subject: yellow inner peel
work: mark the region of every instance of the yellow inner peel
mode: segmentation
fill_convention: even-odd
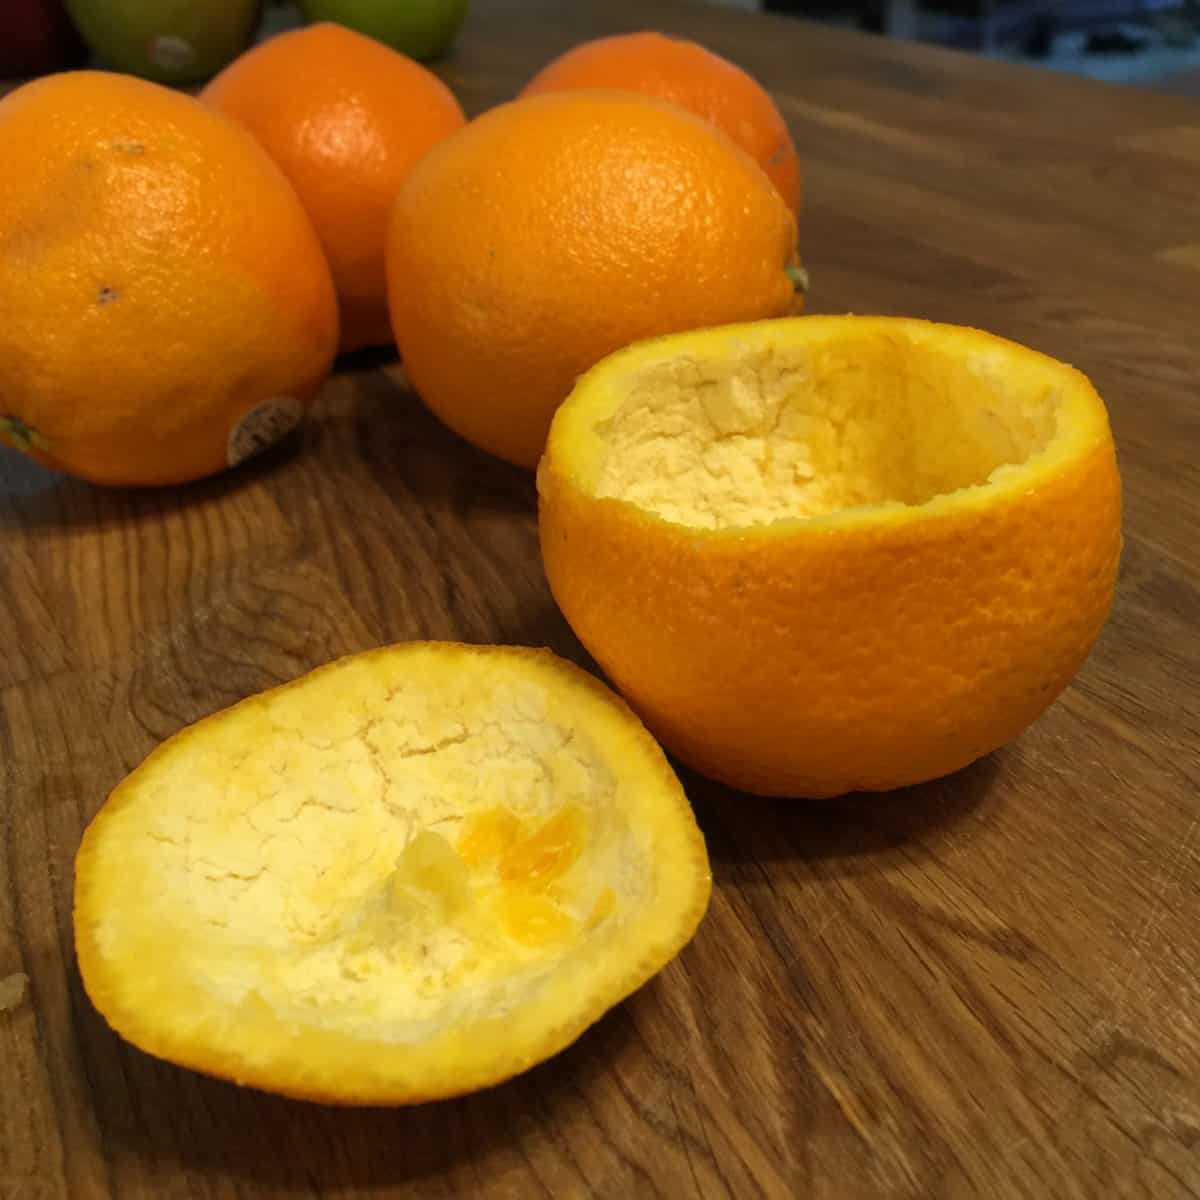
[[[598,953],[647,896],[650,848],[641,832],[621,824],[616,779],[588,735],[557,723],[538,685],[502,682],[481,695],[439,681],[439,688],[402,687],[375,697],[352,696],[343,708],[333,691],[281,691],[265,706],[239,709],[211,738],[175,749],[169,777],[148,763],[144,786],[155,790],[155,818],[133,831],[125,886],[156,896],[142,931],[147,940],[168,938],[187,971],[241,1012],[265,1009],[290,1022],[333,1022],[347,1032],[396,1040],[415,1039],[449,1020],[502,1016],[566,957]],[[170,789],[186,779],[187,808],[169,803]]]
[[[676,523],[707,529],[768,523],[783,518],[819,516],[861,506],[918,505],[943,494],[990,481],[1005,467],[1016,467],[1047,446],[1058,434],[1060,395],[1033,363],[1023,372],[1001,349],[963,351],[889,331],[777,345],[761,335],[740,345],[730,337],[690,337],[687,351],[655,359],[651,343],[643,360],[613,382],[623,399],[596,429],[604,448],[594,494],[626,500]]]

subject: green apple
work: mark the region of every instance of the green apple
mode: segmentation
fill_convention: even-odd
[[[81,33],[94,51],[109,66],[159,82],[173,84],[195,83],[211,77],[249,45],[261,19],[262,0],[68,0],[68,7]]]
[[[374,38],[417,60],[428,60],[444,52],[454,40],[467,10],[468,0],[300,0],[300,6],[308,20],[336,22]]]

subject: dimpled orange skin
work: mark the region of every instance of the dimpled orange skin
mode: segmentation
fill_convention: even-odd
[[[572,48],[541,70],[523,89],[522,96],[579,88],[623,88],[677,103],[721,128],[762,166],[791,210],[798,211],[801,193],[800,167],[795,146],[781,113],[767,91],[743,69],[694,42],[653,32],[640,32],[596,39]]]
[[[50,76],[23,86],[0,102],[0,435],[48,465],[105,484],[140,485],[182,482],[213,473],[228,465],[229,433],[250,410],[278,396],[306,405],[327,376],[338,343],[336,302],[329,273],[310,223],[288,182],[246,132],[183,94],[127,76],[90,71]]]
[[[491,110],[430,152],[403,183],[394,211],[388,240],[388,279],[393,330],[410,379],[427,406],[467,441],[514,464],[535,467],[554,411],[580,375],[609,352],[640,338],[684,329],[788,313],[796,294],[784,267],[795,259],[795,220],[757,164],[719,131],[677,106],[617,91],[575,91],[518,100]]]
[[[288,177],[312,219],[330,264],[341,308],[342,351],[392,342],[386,295],[384,245],[388,219],[400,182],[430,148],[466,123],[462,108],[447,86],[421,65],[368,37],[336,24],[324,23],[274,37],[238,58],[203,90],[200,99],[247,126]]]
[[[1013,739],[1049,706],[1078,671],[1109,616],[1121,547],[1121,483],[1106,421],[1101,435],[1064,470],[1026,490],[1010,489],[996,503],[959,505],[926,518],[919,508],[836,524],[796,521],[710,532],[666,522],[628,502],[595,498],[576,485],[571,446],[553,432],[538,474],[541,549],[551,591],[573,630],[659,741],[689,766],[730,786],[765,795],[824,798],[856,790],[881,791],[929,780],[957,770]],[[797,323],[811,329],[846,318],[808,317]],[[848,318],[884,328],[888,319]]]

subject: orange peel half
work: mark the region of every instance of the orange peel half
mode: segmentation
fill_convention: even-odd
[[[203,720],[167,741],[115,789],[86,831],[76,863],[75,933],[82,980],[95,1006],[120,1035],[147,1052],[195,1070],[285,1095],[337,1104],[404,1104],[458,1094],[500,1082],[555,1053],[669,962],[690,939],[706,908],[712,882],[705,847],[685,795],[661,750],[621,700],[590,675],[546,651],[411,642],[351,656]]]
[[[1080,668],[1109,615],[1121,550],[1121,487],[1106,407],[1084,374],[1043,354],[977,330],[900,318],[814,316],[715,328],[648,341],[615,353],[583,376],[555,416],[538,475],[542,555],[553,594],[576,634],[662,744],[690,766],[735,787],[766,794],[818,797],[918,783],[959,769],[1014,738],[1050,704]]]

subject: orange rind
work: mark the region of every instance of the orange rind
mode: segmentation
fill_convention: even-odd
[[[500,1082],[557,1052],[669,962],[690,939],[706,908],[711,884],[705,847],[682,789],[658,746],[622,702],[593,677],[545,651],[412,642],[352,656],[207,718],[170,739],[117,787],[85,833],[76,866],[75,921],[77,954],[86,991],[110,1025],[133,1045],[182,1066],[284,1095],[338,1104],[398,1105],[454,1095]]]
[[[1084,374],[1045,355],[980,331],[899,318],[804,317],[711,329],[644,342],[612,355],[583,376],[555,416],[538,476],[543,560],[555,598],[579,638],[665,747],[698,771],[736,787],[765,794],[822,797],[857,790],[885,790],[945,775],[1009,742],[1042,712],[1076,674],[1105,623],[1112,600],[1121,547],[1121,488],[1106,407]]]

